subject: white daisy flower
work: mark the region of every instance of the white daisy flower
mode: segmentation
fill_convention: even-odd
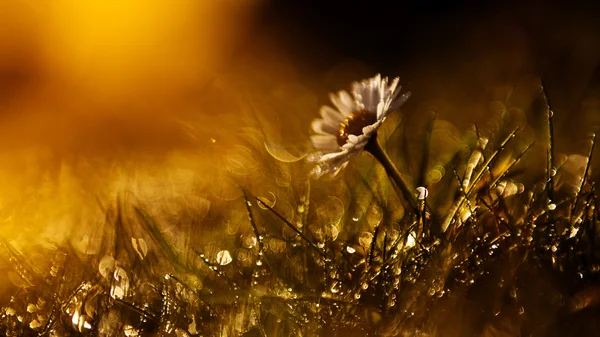
[[[343,90],[335,94],[330,94],[330,98],[335,108],[324,106],[320,109],[321,118],[315,119],[312,123],[312,128],[315,134],[311,136],[312,145],[319,151],[310,156],[309,160],[318,163],[312,173],[315,177],[319,177],[327,173],[337,174],[340,170],[346,166],[350,158],[360,154],[372,138],[374,139],[379,128],[389,112],[397,110],[410,97],[410,91],[398,97],[400,91],[399,78],[395,78],[388,85],[388,77],[381,78],[378,73],[375,77],[358,82],[352,83],[352,95]]]

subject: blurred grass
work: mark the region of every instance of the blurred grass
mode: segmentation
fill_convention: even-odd
[[[559,322],[576,318],[580,311],[594,310],[595,293],[583,290],[595,286],[598,278],[597,215],[594,179],[590,174],[593,140],[581,157],[565,155],[553,176],[555,184],[548,184],[545,154],[550,145],[548,132],[524,125],[517,134],[508,110],[493,102],[498,113],[488,128],[477,127],[463,134],[452,123],[431,115],[417,128],[392,115],[381,131],[380,140],[408,179],[424,182],[429,190],[428,204],[434,212],[422,218],[407,210],[380,166],[367,154],[354,159],[340,177],[308,182],[308,167],[299,154],[308,149],[305,141],[292,148],[280,137],[278,152],[267,145],[267,130],[280,122],[257,119],[263,109],[254,104],[254,115],[236,127],[241,131],[233,145],[218,148],[231,151],[208,171],[194,170],[187,154],[172,155],[170,160],[178,166],[170,175],[136,170],[138,175],[113,187],[117,194],[98,197],[95,216],[83,212],[76,217],[94,223],[60,240],[11,238],[3,241],[3,265],[9,281],[4,284],[0,328],[8,335],[176,335],[230,335],[257,336],[346,334],[350,336],[371,333],[393,336],[533,335],[548,336],[568,328]],[[540,90],[534,100],[530,109],[548,109]],[[230,185],[213,189],[220,177],[227,177]],[[448,216],[448,231],[434,228]],[[198,158],[212,158],[210,152],[202,151]],[[417,226],[425,226],[422,238],[417,235]],[[57,215],[73,216],[69,207]],[[200,133],[189,122],[187,132]],[[298,126],[285,133],[302,132]]]

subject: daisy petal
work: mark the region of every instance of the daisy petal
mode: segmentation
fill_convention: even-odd
[[[326,151],[334,151],[340,148],[338,146],[336,137],[332,135],[314,135],[310,137],[313,145],[316,149]]]
[[[344,118],[354,112],[354,105],[351,97],[347,92],[343,91],[339,91],[337,95],[335,94],[330,94],[330,100],[334,105],[341,113]]]
[[[306,160],[309,162],[319,162],[321,159],[323,155],[323,153],[321,152],[315,152],[311,153],[306,156]]]
[[[377,118],[378,120],[384,117],[387,112],[385,108],[385,103],[382,101],[377,104],[376,112],[377,110]]]
[[[362,136],[354,143],[354,147],[355,151],[358,150],[362,150],[370,140],[370,137]]]
[[[348,92],[344,91],[340,91],[339,93],[339,97],[342,102],[348,109],[348,114],[349,114],[355,111],[354,99],[353,98]],[[344,111],[340,109],[341,112],[344,113]]]
[[[394,78],[388,87],[387,90],[386,94],[392,96],[393,98],[395,93],[396,94],[401,90],[399,90],[400,88],[399,87],[397,92],[396,89],[399,83],[400,78],[399,77],[395,77],[397,78]]]
[[[370,111],[374,112],[378,104],[381,99],[380,83],[377,81],[372,81],[369,83],[364,85],[362,90],[363,90],[365,96],[368,97],[368,104],[365,104],[365,108]]]
[[[326,154],[321,156],[320,161],[328,161],[330,160],[339,158],[348,154],[344,151],[338,151],[340,152],[335,152]]]
[[[382,122],[382,120],[380,120],[375,123],[371,125],[366,126],[362,129],[362,133],[369,136],[373,133],[378,129]]]
[[[311,124],[311,126],[314,132],[321,134],[327,134],[334,135],[338,132],[338,128],[331,123],[329,123],[322,119],[315,119]]]
[[[378,74],[371,79],[371,83],[376,86],[378,86],[381,82],[381,74]]]
[[[333,153],[326,155],[322,156],[321,160],[315,167],[311,172],[311,177],[318,178],[324,175],[329,173],[334,176],[338,174],[348,164],[348,160],[352,155],[347,153],[345,150],[341,152]]]
[[[407,100],[411,95],[411,92],[406,92],[397,99],[392,103],[389,109],[391,111],[397,111]]]
[[[354,82],[352,85],[352,93],[356,102],[362,105],[362,107],[358,108],[358,110],[367,109],[371,106],[371,96],[369,92],[365,89],[365,87],[364,83]]]
[[[320,113],[326,123],[334,125],[338,125],[342,123],[344,120],[344,118],[339,112],[332,108],[328,106],[325,105],[320,108]]]
[[[357,144],[356,143],[355,149],[358,150],[363,150],[366,145],[369,142],[367,141],[363,141],[365,142],[361,142]]]
[[[352,92],[351,90],[353,100],[353,104],[355,111],[360,111],[365,110],[365,100],[362,95],[362,93],[356,90],[354,86],[358,84],[354,82]]]
[[[388,78],[386,77],[384,77],[379,84],[379,89],[380,91],[384,96],[387,92],[387,90],[386,90],[388,86],[387,87],[387,82]]]
[[[391,102],[395,101],[398,95],[400,94],[402,87],[400,84],[394,92],[391,92],[391,95],[389,99]]]

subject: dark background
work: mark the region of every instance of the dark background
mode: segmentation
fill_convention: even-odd
[[[557,2],[537,1],[397,1],[324,1],[272,0],[260,12],[259,22],[266,28],[279,33],[279,42],[299,60],[308,60],[311,68],[322,71],[331,67],[342,58],[356,58],[373,65],[377,71],[410,70],[407,64],[424,61],[435,62],[445,59],[451,61],[458,57],[470,58],[478,55],[467,55],[468,51],[486,48],[469,45],[468,38],[479,34],[479,44],[487,43],[499,49],[509,47],[519,39],[525,40],[533,63],[525,69],[537,72],[543,75],[567,78],[569,61],[580,53],[597,53],[600,29],[600,6],[594,1],[567,1]]]
[[[325,74],[340,67],[359,64],[365,68],[360,74],[365,76],[378,72],[390,76],[401,76],[403,83],[411,89],[415,103],[439,99],[445,100],[454,106],[463,107],[462,111],[449,113],[459,123],[481,122],[490,116],[482,108],[493,99],[495,87],[502,86],[518,86],[543,79],[553,108],[556,112],[557,134],[567,135],[575,131],[580,132],[595,131],[600,121],[598,97],[600,49],[600,7],[593,1],[552,2],[542,1],[468,1],[464,2],[444,1],[281,1],[269,1],[259,13],[259,32],[275,36],[275,43],[289,54],[295,65],[313,74]],[[337,86],[352,78],[344,78],[329,84],[328,90],[337,90]]]

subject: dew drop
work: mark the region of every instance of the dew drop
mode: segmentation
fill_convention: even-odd
[[[573,229],[570,234],[569,238],[574,238],[577,234],[579,230],[579,228],[573,228]],[[581,218],[579,218],[578,221],[581,221]]]
[[[115,265],[115,260],[112,256],[106,255],[100,260],[98,269],[99,269],[100,274],[105,278],[109,278],[111,273],[114,271]]]
[[[415,241],[416,235],[416,233],[414,232],[412,232],[408,235],[405,246],[407,248],[411,248],[415,246],[416,244],[416,239]]]
[[[416,189],[418,193],[418,195],[417,199],[420,200],[424,200],[426,199],[428,195],[428,189],[422,186]]]
[[[217,262],[221,265],[226,265],[232,262],[232,258],[228,250],[222,250],[217,253]]]
[[[518,294],[516,288],[512,288],[509,293],[511,298],[515,299],[516,300],[518,296]]]

